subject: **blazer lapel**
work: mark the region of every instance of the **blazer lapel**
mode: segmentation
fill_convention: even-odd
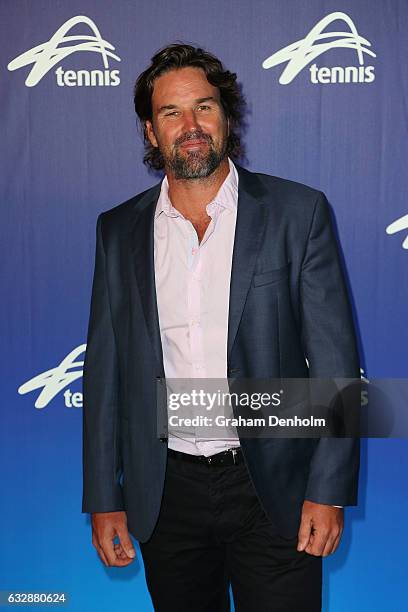
[[[164,371],[156,293],[154,263],[154,215],[158,198],[160,193],[160,183],[148,191],[138,203],[137,208],[138,212],[133,226],[130,232],[131,250],[138,287],[149,337],[159,366],[159,376],[164,377]]]
[[[231,274],[229,311],[227,355],[229,359],[244,307],[246,298],[252,279],[257,256],[266,222],[266,211],[261,199],[264,191],[259,181],[253,174],[236,165],[239,177],[238,190],[238,204]]]

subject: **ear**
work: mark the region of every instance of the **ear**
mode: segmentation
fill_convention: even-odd
[[[152,146],[157,148],[158,144],[151,121],[147,120],[146,119],[145,126],[145,133],[150,142]]]

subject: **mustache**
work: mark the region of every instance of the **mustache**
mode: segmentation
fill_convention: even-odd
[[[174,146],[178,146],[190,140],[196,140],[198,139],[207,141],[207,142],[212,144],[213,142],[212,138],[211,136],[200,131],[195,131],[197,132],[188,133],[184,134],[175,140]]]

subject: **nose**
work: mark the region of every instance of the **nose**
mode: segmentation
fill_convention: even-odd
[[[184,128],[186,132],[192,132],[196,131],[201,128],[200,127],[197,117],[194,111],[189,111],[184,114]]]

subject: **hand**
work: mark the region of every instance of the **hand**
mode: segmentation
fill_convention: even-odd
[[[303,504],[300,528],[298,534],[298,543],[297,550],[306,552],[315,556],[327,556],[335,551],[339,544],[343,529],[344,523],[344,513],[343,509],[328,505],[320,504],[305,500]]]
[[[136,555],[127,527],[127,517],[124,511],[116,512],[93,513],[91,517],[92,527],[92,542],[105,566],[115,566],[119,567],[129,565],[134,559]],[[114,544],[114,539],[117,535],[119,539],[119,544]]]

